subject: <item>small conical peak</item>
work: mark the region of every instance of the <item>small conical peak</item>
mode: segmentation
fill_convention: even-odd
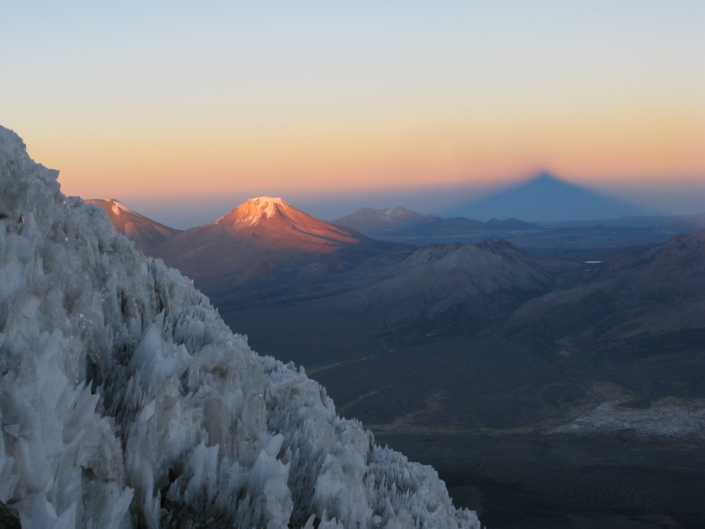
[[[142,216],[116,199],[112,198],[105,198],[103,199],[91,199],[86,201],[86,202],[101,206],[105,210],[107,211],[105,207],[100,203],[105,203],[111,210],[114,215],[119,215],[123,212],[138,216]]]
[[[402,216],[416,213],[400,206],[399,206],[392,209],[390,209],[386,210],[385,215],[391,217],[398,216]]]

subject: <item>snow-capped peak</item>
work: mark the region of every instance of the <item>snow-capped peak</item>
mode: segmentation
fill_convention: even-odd
[[[249,205],[254,209],[260,211],[260,216],[257,220],[273,217],[281,208],[288,208],[290,206],[280,198],[275,198],[263,196],[247,200],[247,204]]]
[[[288,206],[288,205],[285,201],[278,197],[259,196],[261,197],[252,198],[247,200],[247,203],[250,203],[254,205],[259,205],[261,204],[266,207],[269,205],[273,205],[275,204],[279,205]]]
[[[215,221],[214,224],[218,224],[227,217],[231,219],[237,224],[253,226],[264,220],[268,220],[285,211],[294,209],[282,199],[264,196],[249,199],[234,210]]]

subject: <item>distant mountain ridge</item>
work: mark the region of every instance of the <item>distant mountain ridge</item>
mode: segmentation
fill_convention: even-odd
[[[383,209],[364,208],[353,214],[329,223],[315,218],[291,206],[279,198],[261,197],[249,200],[210,224],[182,232],[153,221],[114,199],[88,200],[102,208],[119,231],[135,242],[136,246],[150,255],[163,258],[172,266],[185,269],[190,261],[193,267],[186,272],[191,278],[218,277],[224,274],[236,274],[231,278],[237,283],[265,279],[292,267],[307,264],[313,274],[346,270],[365,257],[401,249],[400,244],[417,246],[435,243],[477,243],[490,239],[505,239],[517,246],[544,255],[565,256],[596,255],[595,250],[612,248],[605,255],[614,255],[619,248],[661,243],[676,233],[686,233],[705,228],[705,218],[701,216],[669,217],[629,217],[612,221],[581,221],[532,224],[516,219],[481,221],[459,217],[446,219],[432,215],[418,213],[402,207]],[[177,242],[169,242],[184,232]]]
[[[445,219],[431,215],[423,215],[402,208],[373,210],[369,208],[363,208],[354,214],[331,222],[343,226],[351,226],[366,235],[378,239],[417,245],[457,243],[474,244],[490,239],[504,239],[519,247],[539,254],[569,257],[592,252],[598,249],[608,247],[616,248],[666,242],[669,237],[678,232],[687,232],[701,229],[702,219],[661,225],[657,222],[648,222],[648,217],[637,217],[639,221],[650,225],[646,228],[617,225],[603,225],[599,223],[579,222],[574,227],[563,227],[559,222],[557,227],[542,226],[511,218],[503,220],[492,219],[486,222],[459,217]],[[659,219],[671,220],[670,217],[655,217]]]
[[[473,201],[447,211],[445,215],[482,219],[515,217],[531,222],[538,221],[563,221],[577,219],[602,219],[655,214],[647,208],[608,196],[559,179],[548,173],[541,173],[531,179],[477,201]]]
[[[396,230],[415,227],[426,224],[433,223],[443,220],[443,218],[428,214],[422,214],[402,207],[398,207],[391,209],[376,209],[365,207],[350,215],[331,221],[331,224],[353,228],[363,233],[367,231],[386,230]]]
[[[331,221],[331,224],[352,228],[372,238],[396,240],[408,236],[436,236],[447,237],[456,234],[464,234],[469,231],[476,232],[501,232],[517,230],[540,230],[540,227],[514,218],[509,218],[504,220],[492,219],[486,222],[459,217],[453,218],[443,218],[433,215],[417,213],[402,207],[397,207],[392,209],[381,209],[363,208],[348,216]]]
[[[643,215],[608,219],[575,220],[561,221],[536,221],[535,224],[545,228],[563,228],[584,227],[599,226],[597,225],[643,228],[669,225],[675,222],[684,222],[689,223],[695,221],[705,222],[705,213],[698,215],[653,215],[647,216]],[[702,228],[697,229],[705,229],[705,223]]]

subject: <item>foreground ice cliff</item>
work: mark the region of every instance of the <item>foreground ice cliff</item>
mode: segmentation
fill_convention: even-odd
[[[227,527],[480,528],[475,513],[453,508],[444,485],[431,468],[409,462],[402,454],[374,445],[373,437],[356,422],[339,418],[324,389],[292,366],[252,353],[243,337],[231,333],[204,296],[176,271],[142,256],[126,238],[115,232],[102,210],[61,194],[56,172],[31,161],[18,135],[0,126],[0,515],[8,525],[16,512],[24,528]]]

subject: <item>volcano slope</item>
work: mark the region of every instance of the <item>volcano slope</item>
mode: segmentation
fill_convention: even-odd
[[[491,527],[653,527],[700,527],[705,517],[697,492],[705,474],[705,386],[705,325],[702,284],[705,275],[703,231],[674,237],[665,244],[625,251],[604,263],[589,263],[536,256],[499,240],[474,245],[438,244],[373,256],[343,270],[301,269],[235,287],[224,284],[209,291],[225,321],[247,334],[252,348],[263,353],[278,350],[286,359],[305,365],[309,375],[326,385],[345,415],[361,419],[383,441],[437,467],[456,498],[479,511]],[[508,494],[514,509],[501,501]],[[536,517],[527,522],[526,510]]]

